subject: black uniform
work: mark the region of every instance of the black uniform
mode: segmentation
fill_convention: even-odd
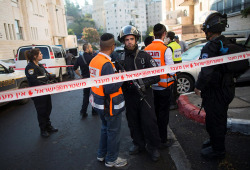
[[[157,83],[160,79],[158,76],[151,77],[142,79],[146,89],[144,92],[145,98],[151,107],[151,108],[146,104],[145,100],[142,100],[139,94],[135,85],[130,81],[124,82],[122,86],[123,93],[125,98],[126,108],[126,115],[128,122],[129,130],[130,128],[131,138],[133,139],[133,143],[141,148],[144,148],[146,143],[147,143],[149,147],[156,148],[159,146],[160,142],[159,132],[158,129],[154,106],[153,93],[152,89],[149,85]],[[149,54],[143,51],[140,51],[137,57],[135,62],[138,69],[142,69],[146,68],[155,67],[156,63]],[[132,51],[130,51],[125,48],[125,61],[120,60],[121,58],[118,59],[125,69],[126,71],[130,71],[135,70],[134,60],[136,52],[138,46]],[[122,70],[117,63],[116,65],[117,70]]]
[[[201,72],[199,74],[198,79],[196,83],[196,88],[201,90],[201,96],[203,100],[202,102],[206,113],[206,129],[210,137],[210,141],[213,149],[216,151],[225,151],[225,138],[227,127],[227,113],[229,105],[233,99],[235,94],[235,89],[233,77],[233,74],[227,71],[224,64],[219,64],[221,65],[217,65],[206,67],[201,68]],[[204,46],[201,52],[201,59],[208,58],[222,55],[220,53],[221,44],[220,39],[223,43],[227,43],[225,37],[221,35],[210,41]]]
[[[86,53],[86,51],[83,55],[84,59],[86,60],[84,61],[82,57],[82,56],[78,57],[74,65],[74,70],[77,70],[80,65],[81,73],[82,77],[85,78],[89,78],[90,76],[89,69],[89,65],[90,61],[95,57],[90,53]],[[87,115],[87,110],[89,102],[89,100],[90,88],[84,88],[83,91],[83,101],[82,108],[80,112],[83,115]]]
[[[41,96],[33,97],[32,100],[34,101],[35,107],[37,111],[37,116],[39,124],[41,131],[45,131],[52,127],[51,126],[50,116],[52,108],[51,97],[50,95],[43,95],[45,96]],[[34,62],[29,62],[25,69],[25,73],[29,84],[29,86],[37,86],[47,84],[48,80],[50,79],[50,75],[49,74],[42,65],[37,66]]]

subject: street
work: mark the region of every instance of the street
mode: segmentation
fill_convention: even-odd
[[[96,155],[99,139],[101,122],[98,116],[91,116],[90,106],[88,110],[89,114],[87,118],[81,119],[79,112],[82,104],[82,90],[76,90],[52,95],[52,103],[53,107],[51,117],[52,125],[58,128],[59,132],[52,134],[49,138],[45,139],[41,137],[36,116],[36,111],[33,103],[31,99],[27,105],[17,105],[14,101],[2,107],[0,113],[0,152],[1,150],[0,163],[1,169],[39,169],[44,170],[91,169],[95,170],[103,169],[107,169],[104,164],[96,161]],[[138,170],[142,169],[153,170],[164,170],[189,169],[188,164],[182,163],[186,161],[191,164],[191,169],[197,170],[226,169],[250,169],[250,145],[250,136],[242,135],[241,134],[228,132],[226,139],[227,154],[225,159],[220,161],[209,161],[205,160],[200,157],[200,148],[204,140],[208,137],[204,126],[185,117],[179,114],[177,109],[170,112],[170,127],[173,132],[170,136],[177,139],[174,145],[168,149],[161,150],[161,159],[157,162],[152,162],[146,151],[137,155],[129,155],[128,150],[131,144],[131,140],[128,128],[125,114],[123,115],[122,128],[122,136],[120,148],[120,156],[128,159],[128,165],[121,169]],[[180,156],[175,155],[180,155],[180,150],[184,150],[184,155]]]

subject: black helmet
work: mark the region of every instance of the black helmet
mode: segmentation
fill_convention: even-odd
[[[201,29],[206,33],[209,32],[215,33],[219,33],[225,31],[225,28],[228,27],[227,20],[227,15],[225,14],[222,15],[222,14],[218,12],[215,12],[213,13],[208,16],[203,24]]]
[[[122,28],[119,35],[118,34],[118,39],[122,44],[124,41],[124,37],[128,35],[133,35],[137,38],[135,39],[138,40],[140,36],[140,34],[138,30],[137,31],[136,27],[129,25],[126,26]]]

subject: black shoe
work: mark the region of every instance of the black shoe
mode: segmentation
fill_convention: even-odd
[[[47,130],[49,133],[54,132],[58,132],[58,129],[53,127],[54,126],[49,126],[48,125]]]
[[[45,130],[41,130],[41,136],[45,138],[49,137],[51,135]]]
[[[203,142],[202,149],[206,148],[211,146],[211,142],[210,139],[207,139],[207,140]]]
[[[140,147],[137,145],[133,144],[129,149],[129,154],[132,155],[138,154],[140,152],[145,151],[145,147]]]
[[[167,142],[161,143],[159,148],[162,149],[168,148],[173,145],[174,141],[173,139],[168,139]]]
[[[82,117],[83,118],[87,117],[88,115],[85,111],[85,113],[80,112],[80,114]]]
[[[225,151],[218,151],[214,150],[211,146],[209,147],[207,147],[201,150],[201,156],[208,159],[223,159],[225,156]]]
[[[160,154],[158,150],[159,149],[151,148],[147,146],[146,148],[151,157],[152,160],[156,162],[157,161],[160,159]]]
[[[178,105],[176,104],[174,105],[170,105],[170,110],[173,110],[178,109]]]

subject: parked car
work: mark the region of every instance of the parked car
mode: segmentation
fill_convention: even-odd
[[[46,67],[51,66],[64,66],[66,65],[65,56],[66,55],[64,50],[61,46],[43,45],[33,45],[29,46],[22,46],[18,48],[16,57],[15,58],[15,64],[16,68],[25,68],[27,64],[27,61],[24,54],[26,50],[29,50],[33,48],[39,48],[43,55],[43,59],[39,62],[42,64]],[[63,78],[61,77],[66,74],[67,74],[66,67],[62,67],[58,68],[51,68],[47,69],[48,72],[52,74],[55,74],[58,79],[58,81],[62,81]]]
[[[13,67],[10,67],[11,65],[12,64],[8,64],[0,60],[0,92],[8,90],[12,90],[17,89],[24,88],[28,87],[28,84],[24,71],[20,71],[18,70],[14,71]],[[21,104],[26,104],[29,100],[29,98],[25,98],[27,99],[18,100],[18,103]],[[3,102],[5,103],[0,103],[0,106],[2,106],[8,103],[9,102]]]
[[[179,73],[178,74],[177,87],[177,91],[180,95],[181,94],[193,91],[195,84],[196,80],[197,82],[198,75],[201,69],[200,67],[197,68],[183,71]],[[186,52],[182,53],[182,60],[183,62],[187,62],[197,60],[199,59],[202,48],[204,47],[206,43],[202,43],[202,44],[197,45],[187,50]],[[246,72],[239,77],[238,76],[237,82],[241,82],[250,81],[250,70],[249,68]],[[250,45],[249,38],[237,38],[235,39],[238,44],[245,44],[246,47],[250,49]],[[249,61],[250,63],[250,58]]]
[[[187,40],[186,43],[187,44],[189,49],[197,45],[207,42],[206,38],[197,38],[195,39]]]

